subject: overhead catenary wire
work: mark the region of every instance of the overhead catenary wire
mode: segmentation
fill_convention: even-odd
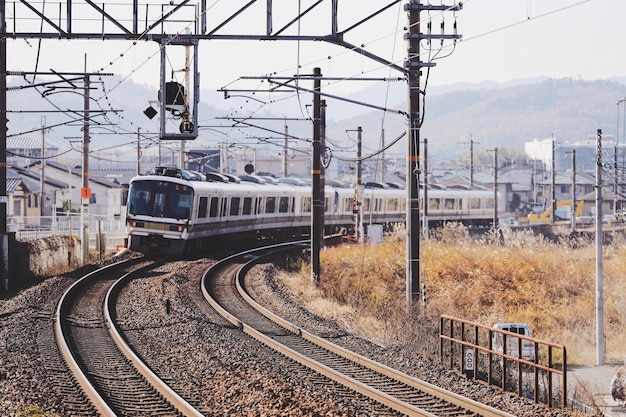
[[[516,23],[516,24],[504,26],[496,30],[490,31],[470,38],[466,38],[464,42],[484,36],[513,26],[519,24],[558,12],[587,2],[592,0],[587,0],[585,1],[580,1],[552,11],[536,16],[530,16],[528,11],[527,19]],[[122,77],[122,79],[112,88],[105,91],[103,96],[97,99],[108,99],[108,94],[131,77],[137,69],[144,65],[152,58],[158,54],[158,52],[156,52],[141,63],[139,67],[135,67],[131,72]],[[125,49],[113,59],[109,61],[109,65],[102,66],[101,70],[113,66],[119,61],[130,55],[129,51],[130,51],[139,43],[135,40],[132,45]],[[394,31],[374,38],[368,41],[364,42],[361,46],[377,43],[391,36],[397,37],[398,32],[398,28]],[[319,62],[323,60],[331,59],[338,56],[349,53],[355,49],[354,47],[352,50],[343,49],[338,53],[325,57],[313,62]],[[301,62],[300,54],[298,51],[298,56],[296,64],[296,70],[298,73],[303,64]],[[209,9],[222,2],[218,1],[214,1],[208,8]],[[126,119],[122,115],[118,114],[116,115],[122,119]],[[464,5],[470,4],[471,0],[467,0]],[[398,11],[400,12],[401,8],[399,6]],[[145,41],[145,37],[140,39]],[[109,102],[107,107],[111,107]],[[430,16],[431,20],[434,16]],[[296,91],[296,96],[299,94]],[[128,122],[132,125],[134,123]],[[161,14],[164,15],[165,11]],[[436,56],[434,59],[438,59]]]

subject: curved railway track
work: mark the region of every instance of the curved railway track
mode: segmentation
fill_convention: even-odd
[[[103,416],[143,416],[147,415],[180,416],[202,416],[195,409],[174,392],[145,366],[127,345],[115,326],[109,301],[114,297],[115,283],[127,279],[140,272],[144,273],[149,270],[156,267],[156,263],[139,263],[135,260],[116,263],[97,270],[81,278],[64,293],[58,305],[55,335],[62,354],[71,371],[90,400],[94,408]]]
[[[246,333],[280,353],[326,377],[343,385],[354,391],[403,414],[414,416],[473,416],[478,415],[491,417],[511,415],[422,381],[356,354],[312,334],[275,315],[254,301],[248,294],[245,288],[244,277],[247,269],[278,251],[292,249],[294,244],[253,250],[229,257],[209,268],[203,276],[201,286],[205,298],[223,316]]]

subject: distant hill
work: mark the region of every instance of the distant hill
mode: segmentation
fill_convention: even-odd
[[[605,135],[616,135],[617,117],[617,100],[626,96],[626,84],[616,81],[588,81],[568,79],[546,79],[541,81],[503,87],[491,85],[487,88],[468,87],[439,94],[427,94],[425,104],[425,118],[420,137],[429,139],[429,151],[450,156],[469,152],[469,148],[459,146],[457,142],[468,141],[470,136],[484,148],[503,147],[516,147],[522,149],[525,141],[555,137],[560,142],[572,142],[594,136],[599,127]],[[331,135],[340,137],[345,126],[362,126],[365,132],[380,132],[381,118],[379,113],[370,112],[340,122],[328,129]],[[405,129],[403,117],[387,117],[385,129],[388,139]],[[393,108],[405,108],[404,101]],[[621,125],[624,120],[620,109]],[[369,135],[377,138],[378,133]],[[377,139],[371,139],[370,146]]]
[[[458,143],[468,141],[471,136],[479,148],[490,149],[496,146],[523,148],[523,142],[555,136],[560,143],[577,141],[593,135],[599,127],[607,135],[615,135],[617,123],[617,100],[626,96],[625,79],[596,81],[539,78],[513,81],[505,84],[489,82],[428,88],[423,109],[425,116],[420,138],[429,138],[429,153],[452,158],[469,152],[469,147]],[[359,126],[363,127],[364,155],[378,148],[383,127],[386,144],[406,130],[406,117],[396,112],[406,110],[406,85],[402,81],[389,84],[378,83],[351,94],[349,99],[397,110],[388,113],[328,98],[326,131],[330,147],[335,146],[334,152],[354,156],[356,134],[351,132]],[[127,81],[111,91],[92,107],[122,109],[120,114],[108,113],[108,119],[97,118],[104,126],[92,128],[92,149],[123,144],[132,145],[137,126],[145,133],[158,131],[157,119],[149,120],[142,113],[150,100],[156,100],[158,94],[152,87]],[[240,108],[243,99],[224,100],[224,93],[202,90],[199,112],[200,126],[204,126],[199,139],[190,145],[216,146],[218,141],[236,141],[257,135],[277,136],[270,131],[260,131],[244,126],[216,131],[216,125],[231,126],[234,122],[220,118],[227,114],[248,117],[253,102]],[[55,94],[48,97],[61,109],[75,111],[76,122],[49,130],[47,135],[50,139],[67,144],[81,135],[82,97],[78,94]],[[9,113],[9,134],[36,129],[42,125],[42,114],[48,126],[69,118],[56,113]],[[310,93],[303,93],[298,103],[278,100],[254,113],[254,117],[303,117],[303,108],[312,102]],[[8,92],[8,109],[54,109],[33,88]],[[311,125],[303,122],[290,122],[289,133],[304,138],[311,138]],[[283,131],[284,122],[254,121],[250,119],[251,124],[265,126],[279,133]],[[121,136],[102,135],[115,128],[107,123],[116,124],[127,133]],[[406,146],[404,138],[394,151],[403,154]],[[33,132],[27,136],[40,137],[41,132]],[[92,97],[102,96],[101,92],[93,92]],[[121,156],[128,156],[127,152],[120,151]]]

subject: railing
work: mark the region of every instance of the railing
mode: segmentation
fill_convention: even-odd
[[[17,240],[23,241],[43,238],[58,235],[66,235],[81,236],[81,214],[72,214],[68,216],[15,216],[7,217],[7,231],[15,234]],[[106,239],[105,248],[115,248],[124,244],[124,240],[126,236],[125,225],[123,219],[113,218],[109,216],[88,215],[89,229],[89,235],[90,247],[99,247],[99,237],[101,236]]]
[[[477,380],[486,381],[489,385],[498,387],[504,391],[515,392],[519,395],[533,400],[537,403],[543,403],[553,408],[560,398],[561,407],[567,408],[567,371],[566,350],[564,346],[452,317],[442,315],[440,321],[440,357],[443,364],[448,363],[449,367]],[[555,385],[552,378],[556,375],[560,378],[560,396],[554,393]],[[523,352],[523,348],[532,346],[531,353]],[[494,345],[494,340],[498,340],[498,349]]]

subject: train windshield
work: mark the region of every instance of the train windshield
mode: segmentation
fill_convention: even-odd
[[[128,213],[130,214],[181,219],[186,219],[190,216],[193,200],[193,189],[185,185],[164,181],[136,181],[130,184],[128,202]]]

